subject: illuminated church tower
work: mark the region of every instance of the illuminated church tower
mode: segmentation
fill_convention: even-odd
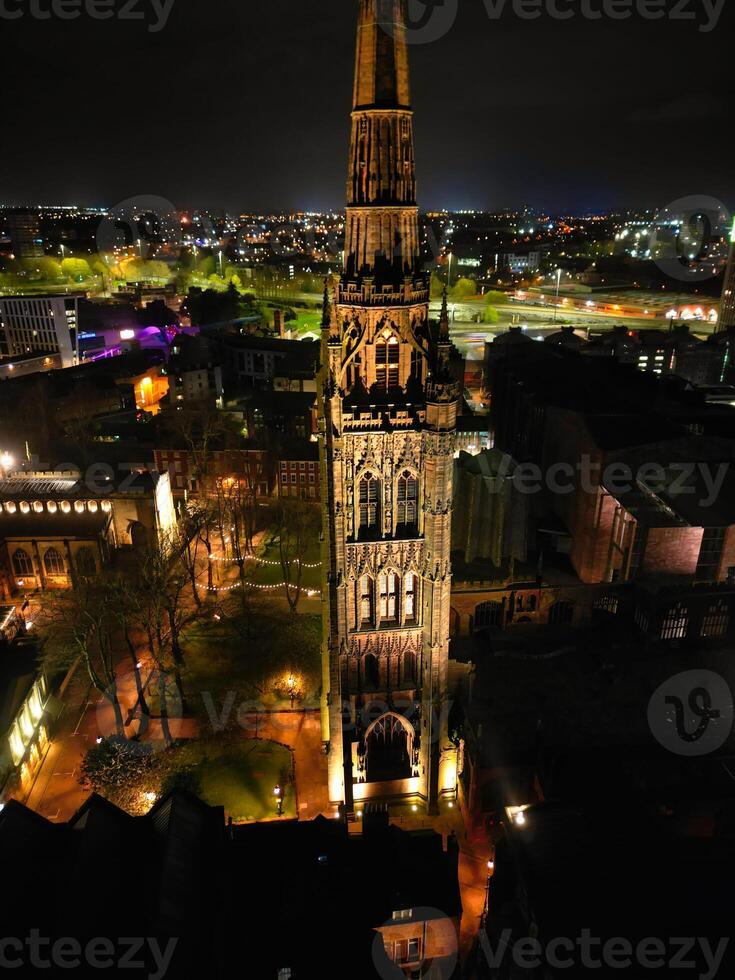
[[[421,271],[404,0],[360,0],[347,200],[344,274],[325,289],[320,386],[320,417],[324,502],[324,623],[322,728],[328,758],[330,803],[357,809],[361,800],[392,797],[435,806],[440,798],[455,796],[457,754],[447,738],[447,671],[450,604],[450,537],[453,460],[458,391],[449,374],[450,341],[446,303],[438,323],[429,322],[429,282]]]

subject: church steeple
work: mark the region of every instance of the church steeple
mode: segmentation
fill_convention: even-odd
[[[456,752],[434,705],[446,703],[450,620],[452,478],[458,392],[448,372],[451,349],[446,301],[439,325],[429,322],[429,284],[421,268],[405,26],[405,0],[360,0],[346,221],[345,267],[338,285],[325,291],[322,327],[322,366],[318,385],[321,469],[324,488],[322,738],[327,751],[330,802],[351,811],[374,797],[395,796],[435,808],[440,798],[454,799],[457,785]]]
[[[400,284],[404,277],[418,275],[420,254],[413,135],[405,22],[405,0],[360,0],[347,200],[345,255],[345,278],[353,280],[372,275],[378,287]]]
[[[410,93],[404,5],[402,0],[360,0],[353,106],[354,110],[374,108],[410,109]]]

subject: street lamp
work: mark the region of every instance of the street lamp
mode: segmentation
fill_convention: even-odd
[[[274,796],[276,799],[277,810],[277,814],[280,818],[283,812],[283,806],[282,791],[280,785],[277,783],[273,790]]]
[[[447,291],[449,291],[451,284],[451,268],[453,253],[449,251],[448,256],[448,261],[447,284]]]
[[[554,315],[553,319],[555,324],[557,317],[558,304],[559,298],[560,284],[560,280],[562,271],[559,266],[556,271],[557,278],[556,293],[556,297],[554,309]]]
[[[484,906],[481,919],[483,926],[484,926],[489,910],[490,898],[490,893],[491,879],[494,873],[494,860],[487,860],[487,873],[485,891],[485,897]]]
[[[290,703],[291,709],[293,709],[295,696],[295,686],[296,682],[293,675],[289,675],[287,682],[289,690],[290,699]]]

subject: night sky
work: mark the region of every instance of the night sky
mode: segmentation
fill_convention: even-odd
[[[343,206],[357,0],[176,0],[166,27],[152,34],[141,21],[0,20],[3,113],[0,128],[0,203],[112,204],[139,194],[159,194],[181,207],[322,209]],[[489,208],[527,204],[555,211],[663,204],[689,194],[708,194],[735,205],[729,139],[733,115],[727,112],[734,4],[727,4],[715,32],[699,32],[697,21],[588,20],[519,20],[509,9],[501,19],[490,21],[482,0],[461,0],[455,25],[441,40],[411,47],[420,203],[424,208]],[[706,24],[701,0],[688,0],[686,9]],[[150,0],[136,0],[153,24]],[[11,10],[31,0],[4,0]]]

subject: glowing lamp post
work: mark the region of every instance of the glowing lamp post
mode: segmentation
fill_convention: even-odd
[[[290,702],[290,706],[292,710],[294,706],[295,692],[295,687],[296,683],[295,679],[293,675],[289,675],[287,682],[289,690]]]
[[[280,818],[283,812],[283,804],[282,791],[280,785],[276,784],[273,791],[276,802],[277,810],[277,814]]]

